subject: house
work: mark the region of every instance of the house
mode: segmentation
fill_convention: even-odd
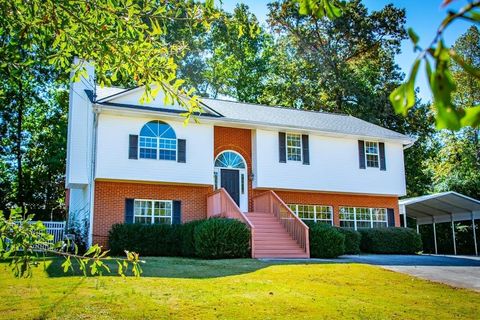
[[[164,105],[161,93],[154,101],[143,104],[139,103],[144,88],[125,89],[96,87],[93,83],[94,75],[93,67],[86,65],[88,76],[71,84],[68,132],[66,186],[69,191],[69,215],[73,219],[86,221],[90,243],[107,244],[108,232],[113,224],[127,222],[150,223],[181,223],[218,214],[227,206],[236,212],[229,215],[242,219],[255,229],[255,256],[308,256],[308,230],[299,219],[320,221],[347,228],[400,226],[398,198],[406,193],[403,150],[415,141],[411,138],[351,116],[210,99],[202,99],[203,112],[198,117],[199,123],[184,125],[183,108],[177,105]]]

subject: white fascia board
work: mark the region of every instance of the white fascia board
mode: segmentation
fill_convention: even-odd
[[[235,119],[220,117],[197,116],[197,118],[205,123],[228,127],[251,129],[259,129],[272,131],[285,130],[293,130],[301,133],[312,134],[316,134],[324,136],[336,137],[354,139],[368,139],[376,141],[383,141],[387,142],[400,143],[404,145],[408,145],[415,141],[414,139],[399,139],[375,136],[346,134],[346,133],[317,130],[295,126],[288,126],[266,123],[263,122],[245,121]],[[152,110],[142,110],[131,108],[126,108],[107,105],[97,104],[93,107],[100,113],[104,112],[116,114],[147,116],[158,115],[167,118],[177,119],[181,117],[178,113],[174,113]]]

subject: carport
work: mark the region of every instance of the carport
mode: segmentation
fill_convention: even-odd
[[[475,253],[478,257],[479,253],[475,227],[475,220],[480,219],[480,201],[452,191],[446,192],[399,200],[399,206],[400,214],[403,219],[403,226],[407,225],[406,220],[407,216],[416,220],[417,234],[419,231],[419,225],[433,224],[433,233],[435,252],[438,255],[436,223],[441,223],[450,222],[452,232],[454,253],[457,254],[456,240],[455,233],[454,223],[461,221],[471,221],[473,229],[473,237]]]

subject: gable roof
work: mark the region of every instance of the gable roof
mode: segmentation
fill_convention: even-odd
[[[394,140],[399,140],[405,145],[413,143],[415,139],[349,115],[337,114],[323,112],[309,111],[283,107],[246,103],[217,99],[201,98],[201,102],[204,107],[204,112],[199,116],[214,117],[218,120],[233,123],[270,126],[308,130],[341,135],[349,135]],[[148,107],[138,104],[132,105],[131,103],[121,104],[121,97],[128,94],[127,92],[132,92],[136,89],[124,89],[120,91],[116,88],[103,88],[97,87],[97,104],[108,106],[123,107],[133,109],[156,111],[160,113],[168,112],[168,107]],[[115,100],[115,103],[108,101]]]
[[[234,122],[254,123],[310,130],[342,134],[391,139],[412,140],[412,139],[404,135],[349,115],[310,111],[296,109],[283,107],[275,107],[263,105],[243,103],[238,102],[214,99],[202,99],[202,102],[212,109],[221,114],[226,120],[230,120]]]

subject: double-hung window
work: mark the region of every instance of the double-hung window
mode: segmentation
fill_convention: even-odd
[[[296,215],[303,220],[308,220],[316,222],[322,222],[332,224],[333,210],[332,206],[312,205],[290,204],[287,205],[292,211]]]
[[[378,142],[365,141],[365,151],[366,163],[367,167],[378,168],[379,166],[379,153]]]
[[[340,220],[340,226],[346,228],[351,228],[356,230],[359,228],[379,228],[388,226],[387,214],[387,210],[384,208],[375,208],[353,207],[340,207],[340,212],[339,216]]]
[[[172,201],[168,200],[134,200],[134,223],[155,224],[172,224],[173,208]]]
[[[287,160],[292,161],[302,161],[302,139],[301,134],[286,133],[286,144]]]

